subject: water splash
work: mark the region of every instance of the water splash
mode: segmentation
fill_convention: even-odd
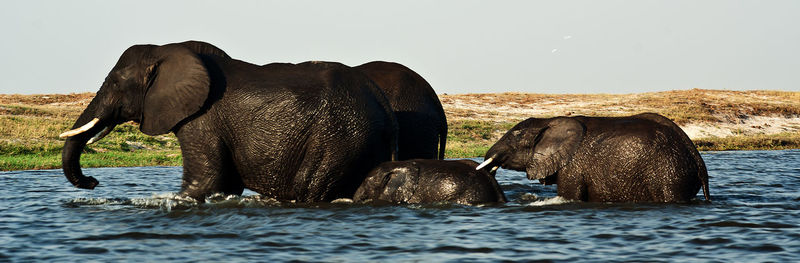
[[[574,202],[575,201],[564,198],[560,196],[556,196],[554,197],[535,201],[528,204],[528,206],[543,206],[558,205],[570,203]]]
[[[340,199],[336,199],[330,202],[333,204],[350,204],[354,203],[354,200],[347,198],[338,198]]]
[[[183,196],[176,193],[158,193],[151,196],[152,197],[142,198],[132,198],[130,203],[134,206],[142,208],[152,208],[165,210],[169,212],[173,209],[187,209],[198,205],[197,201],[187,196]]]
[[[114,205],[121,205],[128,204],[129,200],[125,199],[121,199],[95,198],[89,198],[79,197],[65,202],[65,205],[70,207],[91,206]]]
[[[273,198],[264,197],[260,195],[241,196],[235,195],[215,194],[208,197],[202,203],[190,197],[171,192],[166,193],[155,193],[148,197],[118,198],[89,198],[81,197],[66,201],[64,206],[73,207],[91,206],[106,207],[131,206],[136,208],[155,209],[163,210],[167,212],[174,210],[185,210],[199,207],[208,208],[230,208],[275,207],[293,203],[291,202],[282,202]],[[341,203],[346,203],[346,200],[342,200]]]

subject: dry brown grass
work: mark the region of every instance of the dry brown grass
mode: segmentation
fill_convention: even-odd
[[[72,105],[85,106],[95,95],[95,93],[88,92],[86,93],[54,94],[21,95],[15,94],[0,94],[0,104],[12,104],[35,105],[47,105],[51,104],[64,105]]]
[[[668,117],[682,125],[697,125],[722,126],[730,124],[740,124],[737,129],[748,128],[751,132],[735,130],[730,137],[696,139],[699,149],[708,150],[800,148],[800,124],[783,125],[778,133],[768,134],[760,127],[777,126],[773,123],[756,123],[758,127],[741,124],[756,116],[774,116],[778,118],[800,118],[800,92],[766,91],[727,91],[694,89],[690,90],[629,94],[545,94],[513,93],[440,95],[450,126],[447,153],[448,158],[481,156],[505,131],[521,120],[531,117],[547,117],[567,115],[608,116],[630,115],[643,112],[655,112]],[[70,94],[22,95],[0,95],[0,170],[46,168],[58,168],[61,148],[64,142],[56,136],[69,127],[94,96],[94,92]],[[90,147],[85,157],[88,166],[120,166],[145,165],[153,159],[152,164],[180,164],[179,147],[173,135],[152,137],[144,135],[132,124],[124,124],[119,126],[105,139]]]
[[[666,116],[682,126],[692,126],[692,131],[700,149],[708,150],[777,149],[800,148],[800,92],[768,91],[734,91],[694,89],[688,90],[627,94],[540,94],[518,93],[468,94],[447,94],[439,95],[451,126],[451,131],[461,129],[462,124],[478,120],[488,129],[494,126],[508,126],[530,117],[577,116],[624,116],[647,112],[654,112]],[[489,139],[454,136],[459,143],[448,143],[448,153],[470,153],[475,151],[451,148],[466,145],[479,149],[484,149],[493,142]],[[708,135],[707,129],[713,132],[728,131],[733,137]],[[773,117],[764,121],[756,116]],[[788,123],[772,123],[771,121],[780,122],[787,119]]]
[[[629,115],[645,112],[655,112],[668,117],[680,124],[692,122],[730,122],[750,115],[794,117],[800,116],[800,92],[764,91],[729,91],[693,89],[689,90],[629,94],[538,94],[516,93],[440,95],[440,98],[449,118],[458,119],[480,118],[497,122],[524,119],[530,117],[547,117],[567,115],[606,116],[618,116]]]

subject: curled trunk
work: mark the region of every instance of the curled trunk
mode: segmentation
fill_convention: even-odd
[[[92,189],[99,183],[94,177],[86,177],[82,172],[80,165],[80,157],[83,150],[89,140],[94,135],[101,131],[105,125],[101,120],[99,124],[84,132],[70,137],[66,139],[62,152],[62,167],[64,174],[68,181],[78,188],[88,189]],[[93,114],[92,105],[90,105],[81,115],[73,126],[73,129],[83,126],[93,118]]]

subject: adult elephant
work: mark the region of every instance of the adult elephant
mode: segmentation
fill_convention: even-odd
[[[706,201],[710,200],[707,171],[704,162],[689,137],[673,122],[659,114],[646,113],[627,117],[560,117],[544,119],[531,118],[521,122],[511,129],[488,151],[480,168],[488,166],[494,169],[498,166],[509,169],[527,172],[528,179],[533,180],[537,179],[544,184],[557,184],[558,195],[570,199],[597,202],[689,202],[702,187]]]
[[[429,83],[414,71],[398,63],[379,61],[374,61],[355,67],[370,77],[385,93],[397,118],[400,127],[399,142],[399,160],[420,159],[444,159],[447,133],[447,122],[445,114],[437,95]]]
[[[438,160],[416,159],[412,160],[384,163],[372,170],[354,195],[353,200],[357,202],[362,202],[368,200],[411,204],[445,202],[464,204],[469,205],[487,203],[501,203],[506,202],[505,196],[494,177],[494,175],[484,170],[476,170],[478,163],[471,160]]]
[[[324,62],[309,62],[298,64],[271,64],[260,66],[229,58],[222,50],[204,42],[191,41],[160,46],[152,45],[135,45],[126,50],[106,78],[96,96],[75,122],[73,129],[60,135],[67,138],[62,153],[63,170],[67,179],[76,187],[91,189],[98,184],[97,180],[83,175],[80,166],[80,155],[87,142],[97,140],[118,124],[131,120],[140,124],[140,130],[149,136],[173,132],[178,138],[183,158],[183,175],[181,193],[201,201],[211,193],[241,194],[244,188],[278,199],[304,202],[323,201],[352,196],[369,171],[380,163],[396,158],[397,123],[382,91],[360,71],[338,63]]]

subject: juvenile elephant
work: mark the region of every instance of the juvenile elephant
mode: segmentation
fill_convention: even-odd
[[[152,45],[135,45],[126,50],[106,78],[96,96],[75,122],[73,129],[62,134],[66,140],[62,154],[63,171],[67,179],[76,187],[91,189],[98,184],[97,180],[83,175],[80,166],[80,155],[86,144],[100,139],[116,125],[131,120],[140,124],[140,130],[149,136],[173,132],[178,138],[183,158],[183,176],[181,193],[200,200],[213,193],[241,194],[244,188],[278,199],[304,202],[323,201],[352,196],[369,171],[380,163],[396,158],[397,140],[397,124],[388,102],[380,89],[362,72],[338,63],[327,62],[285,63],[260,66],[230,58],[224,51],[208,43],[191,41],[160,46]]]
[[[702,186],[706,200],[710,200],[707,171],[704,162],[689,137],[673,122],[659,114],[645,113],[626,117],[560,117],[544,119],[531,118],[521,122],[511,129],[487,152],[485,161],[479,167],[498,167],[527,172],[528,179],[550,184],[556,183],[558,195],[564,198],[595,202],[687,202],[693,198]]]
[[[399,125],[399,160],[420,159],[444,159],[447,133],[447,122],[445,114],[437,95],[429,83],[414,71],[398,63],[375,61],[355,67],[370,77],[385,93],[397,118]]]
[[[359,202],[370,200],[376,200],[397,203],[406,203],[410,204],[444,202],[464,204],[499,203],[507,202],[505,196],[492,174],[484,170],[476,170],[478,163],[470,160],[438,160],[417,159],[413,160],[384,163],[372,170],[354,195],[353,200]]]

